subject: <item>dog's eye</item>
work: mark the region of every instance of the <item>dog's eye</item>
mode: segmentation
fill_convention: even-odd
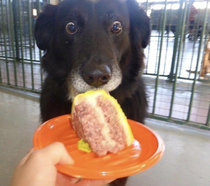
[[[117,33],[121,32],[122,28],[122,26],[120,22],[119,21],[115,21],[112,26],[111,29],[111,30],[113,33]]]
[[[66,27],[66,31],[70,34],[75,34],[77,32],[77,28],[75,23],[74,22],[71,22],[67,23]]]

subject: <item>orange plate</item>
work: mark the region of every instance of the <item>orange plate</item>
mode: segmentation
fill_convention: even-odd
[[[62,115],[64,116],[57,117],[50,120],[41,125],[35,132],[33,141],[35,149],[39,149],[44,147],[54,142],[58,141],[64,143],[67,150],[76,163],[73,165],[57,165],[58,171],[71,176],[92,179],[113,179],[132,175],[143,171],[149,168],[159,161],[164,154],[165,146],[163,140],[153,131],[147,127],[139,123],[132,120],[128,120],[132,130],[135,139],[133,144],[120,152],[116,154],[109,154],[105,156],[99,157],[93,152],[89,153],[83,152],[77,149],[77,142],[79,139],[71,127],[70,122],[70,115]]]

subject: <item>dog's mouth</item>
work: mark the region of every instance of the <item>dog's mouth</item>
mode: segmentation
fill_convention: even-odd
[[[102,87],[96,88],[92,87],[94,88],[88,89],[86,91],[82,92],[77,91],[75,88],[76,87],[70,86],[69,89],[69,98],[67,99],[72,100],[79,94],[84,93],[89,90],[99,90],[103,89],[104,90],[108,93],[112,91],[112,90],[109,91]]]
[[[106,83],[100,85],[100,86],[89,83],[85,80],[84,79],[76,70],[72,72],[70,78],[68,79],[69,89],[69,95],[68,99],[71,100],[73,100],[75,96],[76,96],[81,93],[83,93],[89,90],[97,90],[102,89],[108,92],[110,92],[114,90],[120,85],[122,80],[122,76],[121,72],[119,68],[115,67],[114,69],[113,67],[113,71],[108,81],[106,79]]]

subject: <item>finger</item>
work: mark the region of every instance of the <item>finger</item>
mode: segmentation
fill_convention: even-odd
[[[28,159],[30,156],[35,150],[34,148],[31,148],[29,152],[25,155],[26,156],[22,158],[18,165],[18,166],[22,166]]]
[[[104,186],[104,185],[109,183],[115,180],[93,180],[85,179],[83,180],[82,180],[75,184],[75,186]]]
[[[56,181],[56,185],[60,185],[58,186],[65,185],[70,185],[74,184],[80,180],[80,178],[77,178],[65,175],[66,174],[62,174],[58,172]]]
[[[32,160],[34,158],[39,160],[36,161],[44,165],[48,165],[65,164],[74,164],[74,162],[73,160],[68,153],[65,147],[62,143],[58,142],[55,142],[41,149],[36,151],[32,154],[31,155]]]

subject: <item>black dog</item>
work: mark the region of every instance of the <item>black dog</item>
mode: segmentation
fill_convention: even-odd
[[[42,58],[42,67],[47,75],[42,88],[40,104],[42,121],[61,115],[70,113],[73,98],[78,94],[91,89],[104,89],[117,99],[126,115],[129,118],[143,123],[146,114],[147,106],[145,87],[139,73],[143,66],[143,61],[144,57],[143,50],[148,44],[150,35],[150,24],[149,19],[135,0],[64,0],[57,6],[47,5],[36,21],[35,30],[35,36],[38,47],[46,52]],[[125,184],[119,183],[117,185],[123,186]]]

